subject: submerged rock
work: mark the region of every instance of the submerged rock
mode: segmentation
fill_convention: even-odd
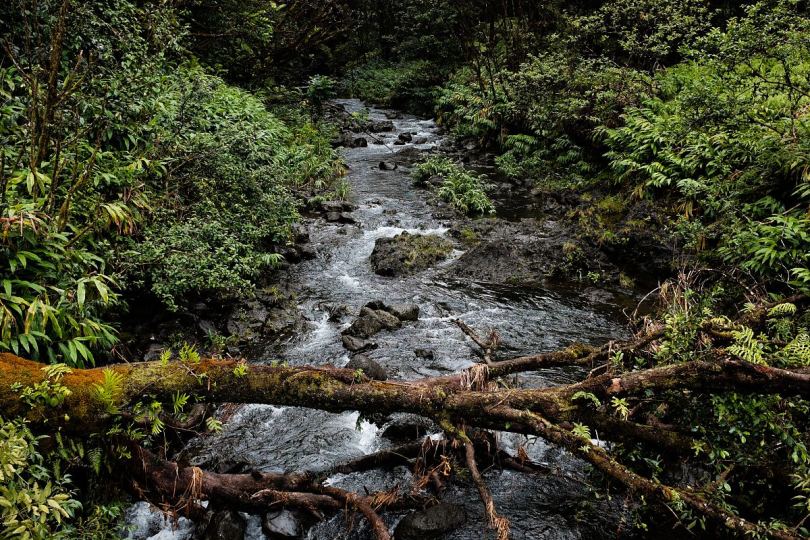
[[[345,367],[352,370],[362,370],[364,375],[374,380],[384,381],[388,379],[388,375],[385,369],[380,364],[368,357],[362,354],[358,354],[351,359]]]
[[[385,171],[392,171],[397,169],[399,164],[395,163],[383,162],[385,161],[379,163],[379,169]]]
[[[449,240],[437,235],[412,235],[404,231],[402,234],[389,238],[382,238],[377,240],[370,258],[370,262],[374,271],[379,275],[394,277],[404,276],[420,272],[438,262],[447,258],[452,251],[453,245]]]
[[[448,503],[441,503],[428,509],[414,512],[408,515],[400,521],[395,530],[394,536],[395,540],[420,540],[433,539],[456,529],[465,523],[467,518],[465,510],[462,506]]]

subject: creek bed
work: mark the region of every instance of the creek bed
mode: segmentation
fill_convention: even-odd
[[[462,253],[457,250],[450,259],[422,273],[397,279],[377,276],[367,262],[377,239],[402,233],[444,234],[453,223],[437,218],[423,191],[413,187],[406,167],[382,171],[379,163],[397,161],[394,152],[430,151],[442,143],[441,131],[434,121],[398,114],[391,132],[374,134],[367,147],[344,149],[356,225],[340,225],[317,220],[309,224],[309,233],[318,257],[295,266],[292,287],[297,290],[300,306],[312,329],[281,346],[273,345],[251,361],[283,360],[293,365],[347,364],[350,358],[341,341],[341,332],[351,320],[330,321],[330,309],[346,305],[353,314],[370,301],[419,304],[419,322],[405,324],[402,329],[374,336],[379,348],[366,354],[386,369],[390,377],[403,380],[442,375],[469,367],[476,358],[474,346],[451,321],[457,317],[480,331],[497,329],[509,354],[519,355],[559,349],[575,341],[597,344],[626,335],[623,299],[611,293],[600,295],[598,302],[575,286],[534,289],[452,281],[443,277],[443,270]],[[357,413],[332,414],[319,411],[256,405],[239,408],[220,434],[194,439],[184,451],[193,464],[264,471],[320,470],[390,446],[378,426],[358,417]],[[511,521],[512,539],[614,538],[625,514],[619,499],[598,498],[571,477],[584,478],[585,465],[558,449],[533,438],[527,446],[530,457],[559,471],[544,477],[497,470],[484,471],[499,512]],[[473,484],[455,481],[449,485],[443,500],[463,504],[468,516],[466,524],[445,538],[468,540],[486,537],[482,506]],[[405,468],[330,478],[335,485],[355,490],[375,490],[407,485],[411,474]],[[143,503],[130,510],[131,539],[192,539],[191,527],[163,527],[157,531]],[[359,540],[371,537],[361,519],[353,531],[347,532],[344,516],[338,515],[309,529],[308,539],[350,538]],[[520,377],[523,385],[542,386],[572,381],[582,373],[568,369],[554,369]],[[264,538],[257,516],[248,517],[248,538]],[[499,433],[500,442],[508,449],[527,442],[523,437]],[[352,113],[365,108],[358,100],[341,100],[336,103]],[[423,144],[393,145],[401,133],[407,132]],[[385,120],[387,111],[371,108],[370,120]],[[416,349],[433,351],[433,359],[417,358]],[[383,517],[392,526],[403,514],[388,514]]]

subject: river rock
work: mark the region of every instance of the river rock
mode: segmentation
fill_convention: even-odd
[[[413,136],[411,133],[405,132],[403,133],[402,133],[398,136],[398,140],[404,143],[407,143],[412,141],[413,140]]]
[[[428,186],[429,185],[437,188],[443,185],[445,180],[444,176],[438,175],[434,175],[430,177],[429,177],[427,181]]]
[[[389,132],[394,130],[394,123],[390,120],[371,120],[367,126],[367,130],[372,133]]]
[[[365,307],[374,310],[382,310],[394,316],[404,322],[413,321],[417,321],[419,316],[420,310],[419,306],[415,304],[395,304],[390,306],[379,300],[368,302]]]
[[[413,139],[413,143],[417,145],[419,145],[426,144],[428,141],[427,137],[417,137]]]
[[[226,324],[227,329],[230,334],[236,336],[245,337],[257,331],[263,327],[268,317],[268,312],[267,308],[257,301],[252,301],[247,303],[244,307],[238,308],[231,315]]]
[[[395,530],[394,536],[395,540],[420,540],[433,539],[456,529],[464,524],[467,518],[465,510],[462,506],[448,503],[441,503],[428,509],[410,513],[400,521]]]
[[[364,148],[368,146],[368,141],[366,138],[362,137],[357,137],[359,138],[354,138],[352,141],[352,147],[355,148]]]
[[[378,343],[348,335],[343,335],[341,338],[343,346],[351,352],[365,352],[379,348],[378,347]]]
[[[383,310],[374,310],[364,307],[361,311],[359,317],[354,321],[350,327],[343,331],[344,335],[365,339],[369,338],[383,330],[392,330],[400,328],[402,323],[397,317]]]
[[[357,222],[351,214],[347,212],[328,212],[325,217],[326,221],[333,223],[350,224],[356,224]]]
[[[301,522],[295,514],[289,510],[282,510],[274,512],[270,512],[265,515],[262,524],[262,530],[270,540],[280,540],[294,538],[300,538],[303,536],[304,528]]]
[[[426,349],[419,348],[414,350],[416,357],[421,359],[428,360],[435,360],[435,355],[434,351]]]
[[[397,169],[399,164],[395,163],[383,162],[385,161],[379,163],[379,169],[385,171],[392,171]]]
[[[369,261],[376,274],[391,277],[397,277],[417,273],[448,257],[453,248],[452,244],[449,240],[437,235],[414,235],[405,232],[394,237],[377,239]]]
[[[516,222],[509,222],[495,219],[475,220],[468,233],[481,240],[457,260],[447,271],[448,276],[458,279],[522,286],[535,286],[552,277],[573,279],[592,270],[599,270],[601,274],[615,271],[615,266],[610,262],[605,254],[592,244],[579,238],[571,228],[558,222],[527,219]]]
[[[386,370],[378,363],[365,355],[361,354],[358,354],[351,359],[345,367],[346,369],[355,370],[361,369],[364,375],[374,380],[385,381],[388,377]]]
[[[402,140],[398,140],[394,142],[395,147],[396,146],[403,146],[407,143],[406,142]]]
[[[322,213],[327,214],[332,212],[339,213],[355,211],[357,207],[353,204],[346,201],[333,200],[331,201],[321,201],[318,206],[318,208]]]
[[[204,540],[243,540],[246,532],[246,524],[243,518],[235,511],[225,511],[214,514],[203,536]]]
[[[385,111],[384,114],[385,115],[387,119],[392,120],[402,118],[402,113],[398,111]]]
[[[432,432],[440,430],[433,422],[423,417],[417,415],[405,413],[397,413],[392,415],[382,427],[381,436],[395,443],[405,443],[419,439]]]
[[[395,316],[403,322],[408,321],[414,322],[419,320],[420,309],[418,305],[414,304],[393,304],[387,311]]]

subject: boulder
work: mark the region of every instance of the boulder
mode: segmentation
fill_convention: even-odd
[[[347,335],[343,335],[341,338],[343,346],[351,352],[365,352],[376,349],[378,348],[378,344],[374,342]]]
[[[403,133],[401,133],[398,138],[398,140],[404,143],[407,143],[413,141],[413,135],[407,132]]]
[[[402,413],[398,413],[391,416],[386,424],[382,428],[381,436],[393,442],[398,444],[410,442],[421,438],[432,432],[440,430],[433,422],[417,415]]]
[[[347,212],[328,212],[325,217],[326,221],[333,223],[350,224],[356,224],[357,222],[351,214]]]
[[[395,304],[385,310],[393,315],[403,322],[408,321],[413,322],[418,321],[420,310],[419,306],[415,304]]]
[[[343,331],[343,335],[365,339],[369,338],[383,330],[394,330],[401,327],[401,322],[398,318],[391,314],[381,310],[375,310],[364,307],[361,311],[359,317],[354,321],[350,327]]]
[[[397,169],[398,168],[398,164],[394,163],[384,162],[380,162],[379,165],[379,169],[385,171],[392,171]]]
[[[331,200],[333,201],[321,201],[318,206],[318,208],[322,213],[327,214],[325,213],[335,212],[339,214],[345,212],[350,212],[355,211],[357,207],[353,204],[349,202],[345,201]]]
[[[352,147],[355,148],[364,148],[368,146],[368,141],[366,138],[360,137],[352,140]]]
[[[413,139],[413,143],[417,145],[419,145],[426,144],[428,141],[427,137],[417,137]]]
[[[304,529],[303,525],[294,512],[286,509],[267,513],[262,521],[262,530],[270,540],[279,540],[303,537]]]
[[[428,509],[410,513],[400,521],[395,530],[394,536],[395,540],[424,540],[437,538],[460,527],[465,523],[467,518],[465,510],[462,506],[448,503],[441,503]]]
[[[345,367],[346,369],[357,370],[362,370],[364,375],[365,375],[371,379],[382,381],[387,380],[388,376],[387,372],[380,364],[368,357],[362,354],[358,354],[351,359]]]
[[[434,351],[426,349],[419,348],[414,350],[416,357],[421,359],[428,360],[435,360],[435,355]]]
[[[394,237],[377,239],[369,261],[376,274],[391,277],[396,277],[414,274],[424,270],[436,263],[447,258],[452,251],[453,245],[449,240],[437,235],[414,235],[405,232]]]
[[[367,128],[369,132],[374,133],[385,132],[389,132],[394,130],[394,123],[390,120],[373,120],[368,123]]]
[[[420,310],[419,306],[415,304],[395,304],[390,306],[379,300],[375,300],[366,304],[365,308],[378,311],[383,311],[392,315],[404,322],[409,321],[417,321]]]

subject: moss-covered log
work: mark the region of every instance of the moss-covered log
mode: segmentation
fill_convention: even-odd
[[[540,389],[472,390],[488,386],[471,383],[486,374],[487,366],[476,366],[474,374],[464,377],[405,382],[376,382],[349,370],[327,367],[293,367],[269,365],[245,366],[237,361],[208,359],[197,362],[144,363],[120,364],[101,369],[74,370],[52,381],[43,365],[8,354],[0,354],[0,405],[4,416],[26,416],[34,423],[57,423],[74,432],[92,432],[100,429],[119,412],[142,399],[169,401],[179,392],[194,396],[199,403],[256,403],[313,408],[332,412],[357,411],[368,413],[409,412],[431,418],[454,433],[454,425],[509,431],[540,436],[573,452],[625,487],[665,504],[681,501],[695,511],[708,516],[737,532],[759,531],[759,527],[710,504],[696,494],[672,488],[636,474],[593,445],[589,445],[560,424],[585,417],[608,431],[602,437],[629,438],[683,451],[689,440],[660,428],[600,417],[575,400],[577,394],[585,391],[601,399],[650,391],[697,390],[708,393],[723,392],[779,393],[810,397],[810,372],[792,371],[730,359],[718,353],[718,358],[613,375],[608,374],[591,377],[579,383]],[[182,470],[143,454],[141,459],[151,484],[164,494],[179,481],[213,499],[221,498],[247,506],[257,503],[257,493],[264,492],[260,500],[271,500],[280,486],[299,500],[315,501],[302,493],[331,497],[358,509],[369,519],[379,538],[385,538],[380,523],[366,499],[349,494],[326,493],[323,489],[300,489],[308,480],[286,477],[250,476],[220,477],[191,468]],[[69,391],[62,404],[40,403],[24,390],[46,384],[59,385]]]

